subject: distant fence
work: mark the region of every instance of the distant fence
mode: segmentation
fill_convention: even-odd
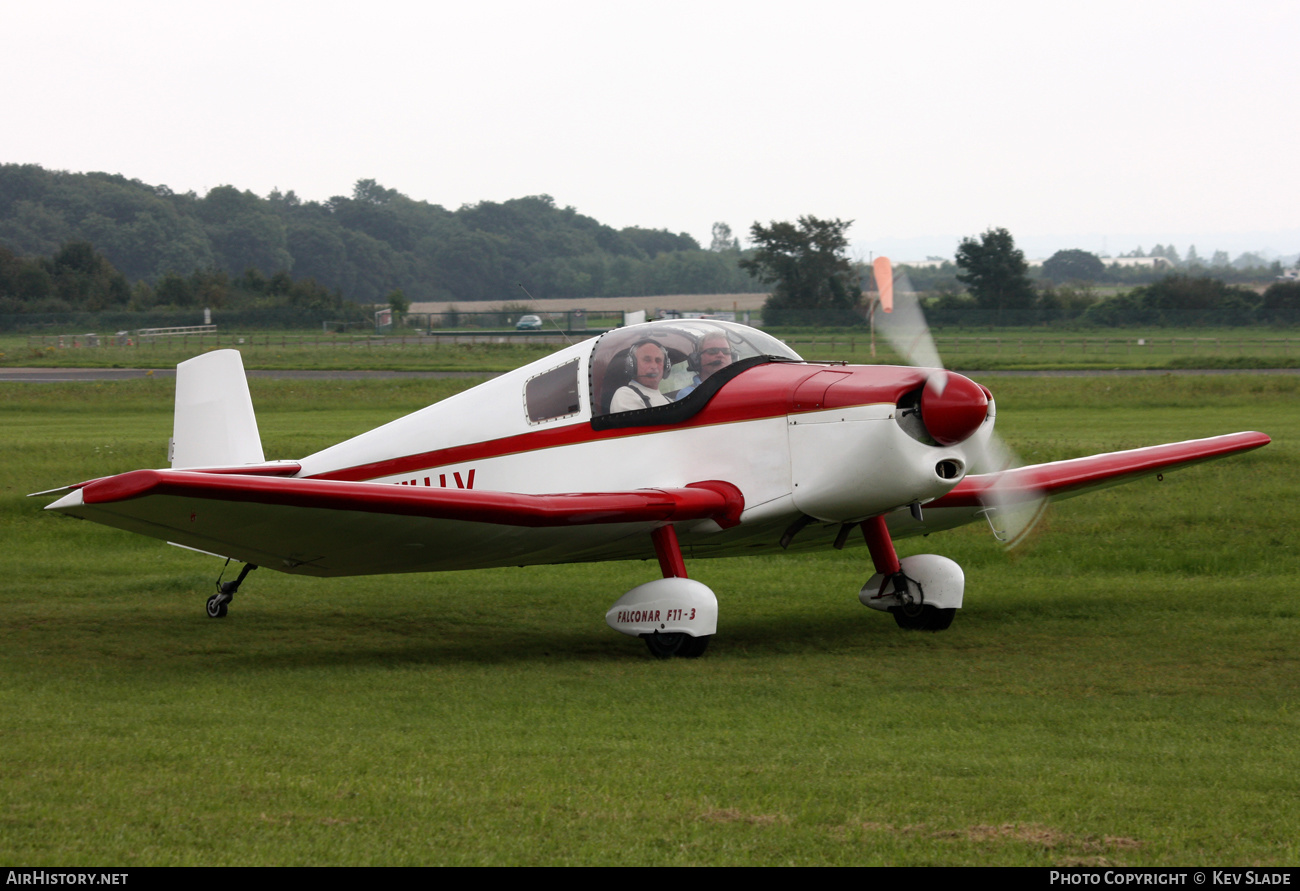
[[[152,342],[161,338],[169,338],[180,336],[211,334],[217,334],[217,325],[198,325],[196,326],[180,326],[157,328],[145,328],[139,329],[134,332],[119,332],[117,338],[120,342],[123,337],[133,337],[139,342]]]
[[[600,330],[558,332],[553,330],[515,331],[435,330],[427,334],[267,333],[235,333],[179,331],[168,336],[136,337],[134,331],[116,335],[28,335],[26,344],[33,348],[115,348],[145,351],[159,348],[197,350],[225,347],[299,349],[348,348],[356,349],[427,348],[474,344],[551,345],[559,346],[597,336]],[[1008,360],[1023,358],[1041,361],[1149,357],[1153,360],[1182,356],[1246,355],[1267,358],[1300,357],[1300,338],[1218,337],[1189,338],[1167,337],[935,336],[935,344],[948,365],[962,359],[993,358]],[[871,338],[867,335],[794,335],[783,339],[793,349],[808,358],[823,359],[871,360]],[[877,360],[890,360],[895,355],[882,335],[876,335]]]
[[[1256,338],[1231,336],[1210,338],[1149,337],[955,336],[935,336],[934,341],[939,352],[950,365],[953,356],[1011,358],[1022,356],[1044,359],[1068,354],[1071,359],[1095,356],[1173,356],[1210,355],[1227,352],[1265,357],[1287,357],[1300,354],[1300,340],[1293,338]],[[871,353],[870,336],[824,336],[808,335],[789,337],[783,340],[795,351],[811,356],[843,355],[847,358]],[[878,334],[875,342],[878,353],[892,354],[887,339]]]
[[[596,336],[599,331],[563,332],[543,331],[464,331],[401,335],[357,335],[334,332],[321,334],[265,333],[178,332],[168,336],[136,337],[132,331],[110,336],[94,334],[70,335],[27,335],[27,345],[32,349],[97,348],[116,348],[145,351],[158,348],[196,350],[230,347],[325,348],[350,348],[363,349],[401,347],[433,347],[476,344],[563,345]]]
[[[449,329],[512,329],[525,317],[537,317],[542,323],[543,330],[585,331],[591,328],[602,331],[623,324],[622,312],[615,313],[578,310],[555,312],[546,312],[524,308],[514,308],[510,310],[488,311],[459,311],[432,313],[414,312],[403,314],[402,323],[404,327],[420,329],[431,332]]]
[[[212,322],[227,330],[281,329],[320,330],[323,324],[339,319],[343,314],[333,309],[313,310],[296,307],[266,307],[240,310],[212,309],[212,319],[205,319],[202,308],[183,311],[106,311],[98,313],[65,312],[59,313],[0,314],[0,332],[37,333],[52,333],[72,331],[112,332],[150,327],[187,327]]]

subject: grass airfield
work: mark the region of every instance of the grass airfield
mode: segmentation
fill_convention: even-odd
[[[1294,864],[1300,860],[1300,686],[1297,528],[1300,524],[1300,378],[1289,376],[1153,377],[989,380],[999,403],[999,431],[1030,462],[1250,429],[1270,433],[1272,446],[1238,457],[1056,504],[1027,546],[1005,554],[980,527],[900,542],[900,553],[941,552],[967,570],[966,606],[944,634],[905,633],[855,599],[870,570],[867,550],[690,562],[690,572],[720,595],[719,633],[704,659],[661,662],[602,622],[605,609],[625,590],[658,575],[653,561],[320,581],[260,570],[250,575],[223,622],[202,615],[221,561],[46,512],[26,493],[89,477],[162,464],[172,419],[169,381],[0,386],[4,467],[0,474],[0,611],[0,860],[9,865],[412,864],[856,864],[1197,865]],[[298,457],[463,388],[463,381],[305,382],[252,380],[267,457]]]
[[[169,369],[201,352],[219,348],[239,348],[246,368],[273,370],[508,371],[556,351],[555,332],[526,332],[455,329],[434,332],[435,339],[463,336],[491,342],[436,344],[411,332],[392,336],[318,334],[304,331],[258,332],[191,335],[133,345],[116,345],[114,338],[102,338],[98,347],[79,346],[87,336],[0,334],[0,370],[12,367],[67,368],[91,367]],[[1300,329],[1279,327],[1094,329],[1088,328],[949,328],[935,331],[936,345],[950,368],[970,370],[1005,369],[1153,370],[1190,369],[1292,368],[1300,361]],[[859,327],[835,329],[772,328],[767,332],[782,339],[806,359],[887,364],[905,362],[889,345],[886,337]],[[595,336],[604,329],[594,324],[574,339]]]

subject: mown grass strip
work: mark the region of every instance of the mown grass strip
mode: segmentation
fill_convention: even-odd
[[[603,625],[602,613],[621,592],[657,574],[648,562],[318,581],[259,571],[224,622],[201,615],[220,563],[142,538],[44,513],[26,491],[161,462],[171,424],[170,385],[157,381],[86,385],[0,385],[4,468],[0,475],[0,715],[0,859],[12,864],[929,864],[1290,864],[1300,855],[1294,742],[1300,709],[1297,513],[1300,502],[1300,403],[1291,377],[1152,377],[1128,379],[994,379],[1001,429],[1026,460],[1043,460],[1243,429],[1264,429],[1276,442],[1255,453],[1057,504],[1026,548],[1004,554],[976,527],[903,543],[903,553],[943,552],[967,569],[967,606],[945,634],[906,634],[855,601],[869,570],[865,550],[692,562],[691,574],[715,588],[723,605],[718,637],[705,659],[661,663]],[[465,383],[252,381],[268,456],[293,457],[416,408]]]
[[[560,344],[532,342],[526,337],[501,336],[488,343],[435,343],[416,337],[379,338],[276,332],[254,332],[243,335],[227,333],[122,347],[102,340],[98,347],[49,345],[20,335],[0,335],[0,367],[69,367],[168,368],[203,351],[220,348],[238,348],[249,369],[309,370],[506,371],[554,352]],[[1048,369],[1290,368],[1300,366],[1300,331],[1275,328],[1226,329],[1066,330],[1024,328],[935,332],[936,343],[948,366],[965,370]],[[888,364],[902,362],[881,335],[875,338],[874,348],[869,332],[858,330],[772,330],[806,359]]]

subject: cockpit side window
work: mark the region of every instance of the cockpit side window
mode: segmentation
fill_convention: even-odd
[[[536,424],[577,414],[580,410],[579,360],[574,360],[529,378],[525,385],[524,401],[529,423]]]

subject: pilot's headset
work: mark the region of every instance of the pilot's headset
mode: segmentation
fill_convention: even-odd
[[[740,355],[731,345],[730,341],[725,332],[719,329],[708,330],[696,337],[691,351],[687,358],[687,369],[694,374],[699,374],[701,370],[702,351],[704,342],[711,340],[722,340],[727,342],[732,363],[739,361]]]
[[[656,340],[650,339],[642,339],[633,344],[628,350],[625,356],[624,373],[628,380],[636,379],[636,350],[647,344],[652,344],[659,348],[664,358],[664,367],[661,379],[665,380],[670,376],[672,365],[668,350]]]

